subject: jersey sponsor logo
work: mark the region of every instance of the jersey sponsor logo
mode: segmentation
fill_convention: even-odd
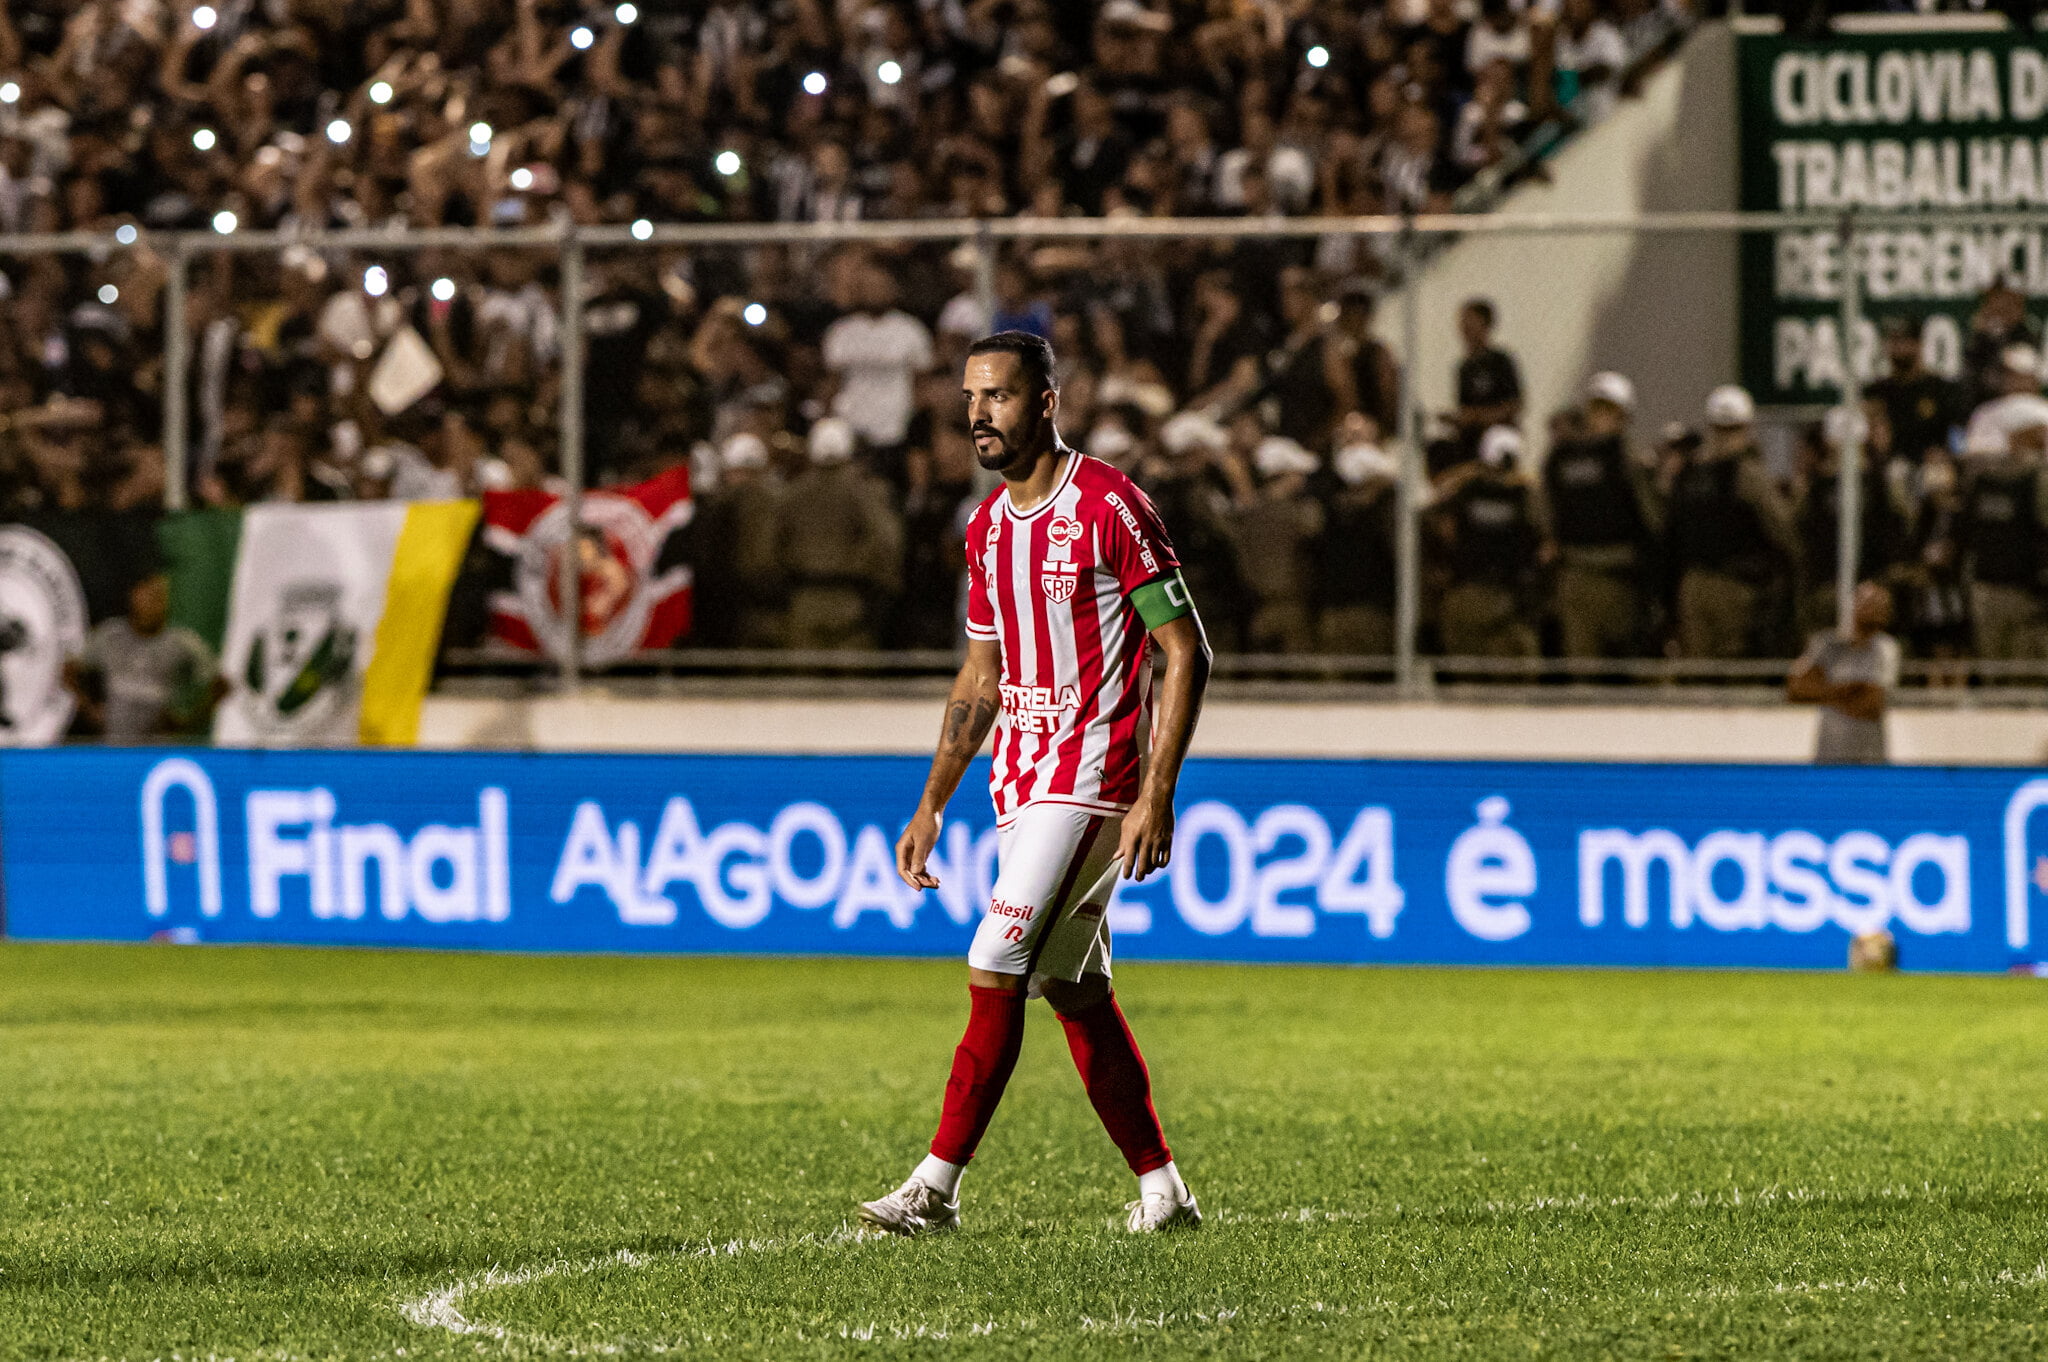
[[[993,899],[988,911],[991,916],[1012,918],[1028,922],[1035,916],[1036,908],[1031,905],[1014,904],[998,899]]]
[[[1158,562],[1135,515],[1123,499],[1115,492],[1106,493],[1105,500],[1116,512],[1119,518],[1134,540],[1140,556],[1141,564],[1147,573],[1159,572]]]
[[[1059,687],[1014,685],[1006,683],[1000,686],[1004,715],[1013,731],[1036,734],[1049,734],[1059,731],[1061,714],[1078,709],[1080,704],[1078,687],[1070,684]]]

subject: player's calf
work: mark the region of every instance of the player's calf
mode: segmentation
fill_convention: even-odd
[[[1089,974],[1076,983],[1046,984],[1046,996],[1056,1009],[1089,1098],[1105,1128],[1139,1180],[1140,1199],[1128,1204],[1128,1228],[1135,1233],[1199,1226],[1200,1210],[1177,1170],[1152,1101],[1147,1067],[1105,975]]]

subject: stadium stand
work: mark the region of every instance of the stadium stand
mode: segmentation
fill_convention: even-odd
[[[1,10],[0,232],[143,233],[130,251],[7,257],[0,334],[0,512],[145,511],[161,504],[165,261],[148,247],[154,231],[575,224],[1352,215],[1479,208],[1578,127],[1601,118],[1692,19],[1685,6],[1626,0],[1062,6],[1036,0],[573,6],[541,0],[12,3]],[[952,371],[973,335],[1014,326],[1059,345],[1068,437],[1136,472],[1175,526],[1220,647],[1257,652],[1384,652],[1390,627],[1398,366],[1371,326],[1397,262],[1365,237],[1322,239],[1022,240],[1005,247],[981,290],[973,248],[925,243],[599,251],[589,261],[585,422],[590,480],[631,483],[687,461],[701,500],[697,645],[950,647],[961,522],[982,482],[952,418]],[[552,485],[562,346],[558,273],[546,248],[350,253],[299,246],[276,254],[204,255],[190,265],[192,500],[197,504],[451,496]],[[1430,520],[1425,646],[1495,656],[1652,654],[1690,639],[1671,592],[1650,592],[1625,627],[1603,628],[1556,588],[1602,533],[1675,583],[1699,546],[1663,526],[1672,498],[1744,523],[1747,580],[1759,625],[1709,651],[1732,658],[1790,655],[1832,570],[1831,436],[1814,426],[1794,473],[1736,507],[1687,432],[1626,432],[1588,411],[1520,414],[1518,399],[1464,403],[1429,451],[1440,503]],[[1900,406],[1880,390],[1863,419],[1876,455],[1866,569],[1896,588],[1905,638],[1922,658],[1968,654],[1972,493],[1945,446],[1976,401],[2034,393],[1999,377],[2032,323],[1987,295],[1973,374],[1924,448],[1891,448]],[[1611,437],[1647,511],[1624,525],[1534,475],[1553,449],[1592,450]],[[393,333],[414,329],[432,391],[393,414],[372,397]],[[1479,341],[1466,361],[1477,381],[1513,383],[1513,359]],[[1480,465],[1487,425],[1520,420],[1527,444]],[[791,624],[791,604],[838,594],[833,628]],[[863,513],[825,523],[805,510],[850,488]],[[2002,655],[2032,656],[2032,617]]]

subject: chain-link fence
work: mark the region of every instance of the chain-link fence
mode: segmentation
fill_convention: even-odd
[[[636,655],[614,671],[901,673],[945,670],[953,654],[960,507],[993,484],[971,464],[952,379],[968,339],[1002,326],[1042,331],[1060,351],[1066,438],[1127,468],[1165,508],[1223,653],[1225,675],[1360,681],[1419,695],[1439,684],[1755,683],[1776,678],[1807,632],[1848,617],[1858,580],[1887,584],[1917,681],[1994,691],[2048,672],[2029,621],[1986,650],[1979,587],[1996,586],[1967,490],[2027,456],[1961,443],[1988,400],[2039,388],[2039,373],[2002,380],[1999,367],[2037,338],[2043,232],[2035,214],[1667,214],[1375,218],[1030,220],[279,233],[275,231],[0,237],[12,298],[0,380],[17,509],[166,507],[549,487],[568,499],[689,459],[708,511],[740,465],[800,483],[812,464],[805,432],[833,413],[852,421],[862,471],[892,519],[895,553],[857,583],[865,617],[822,650],[725,608],[741,594],[771,615],[805,580],[747,581],[734,562],[775,563],[772,543],[747,556],[709,532],[698,539],[700,634],[686,650]],[[521,673],[523,666],[456,629],[449,665]],[[1771,400],[1753,413],[1702,406],[1709,391],[1747,376]],[[584,670],[574,647],[549,665],[571,685]],[[2027,514],[2021,556],[2048,534]]]

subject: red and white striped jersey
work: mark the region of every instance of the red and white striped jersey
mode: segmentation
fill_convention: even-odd
[[[999,825],[1030,804],[1057,803],[1118,813],[1130,807],[1139,789],[1140,762],[1150,738],[1150,674],[1146,664],[1147,630],[1128,593],[1179,566],[1156,511],[1147,497],[1125,475],[1097,459],[1069,451],[1059,484],[1047,499],[1028,512],[1015,511],[1004,486],[978,507],[966,531],[969,586],[966,633],[1001,646],[1001,703],[990,782]]]

